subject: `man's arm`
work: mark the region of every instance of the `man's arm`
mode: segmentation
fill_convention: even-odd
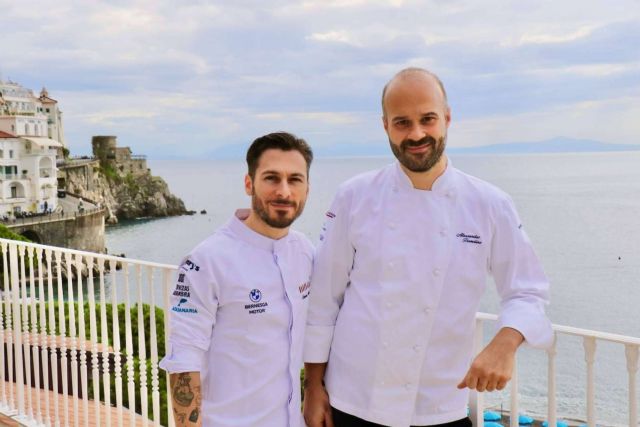
[[[303,412],[305,421],[308,427],[334,427],[333,423],[329,398],[328,394],[324,386],[324,376],[326,369],[327,363],[305,363],[304,398]]]
[[[530,345],[541,348],[549,347],[553,341],[553,334],[550,322],[545,313],[545,306],[548,302],[549,284],[513,204],[510,198],[506,197],[495,206],[495,226],[492,240],[489,266],[501,299],[501,307],[498,322],[499,331],[493,339],[474,360],[464,379],[459,383],[458,388],[468,387],[480,391],[502,390],[511,378],[517,349],[526,340]]]
[[[466,387],[482,392],[487,391],[502,390],[511,378],[517,349],[524,341],[523,335],[515,329],[506,327],[501,329],[487,346],[478,354],[464,378],[458,385],[459,390]]]
[[[202,426],[201,405],[202,400],[201,391],[200,372],[184,372],[178,373],[170,374],[170,380],[171,398],[176,426],[179,427],[198,427]]]
[[[323,383],[336,321],[349,280],[355,252],[349,240],[348,214],[349,204],[343,191],[339,190],[328,212],[327,217],[316,253],[311,284],[311,290],[304,347],[305,377],[304,417],[309,427],[333,427],[328,394]]]

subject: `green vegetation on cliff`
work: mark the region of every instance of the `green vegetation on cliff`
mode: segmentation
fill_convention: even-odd
[[[13,232],[3,224],[0,224],[0,238],[1,238],[20,241],[26,242],[30,242],[30,240],[23,236]]]

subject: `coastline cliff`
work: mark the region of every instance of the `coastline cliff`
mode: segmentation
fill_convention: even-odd
[[[68,160],[58,167],[63,176],[66,192],[106,208],[106,223],[114,224],[121,220],[145,217],[161,217],[181,215],[188,213],[182,200],[171,193],[167,184],[162,178],[152,175],[144,156],[132,155],[129,147],[116,147],[115,136],[95,136],[92,141],[94,158]]]

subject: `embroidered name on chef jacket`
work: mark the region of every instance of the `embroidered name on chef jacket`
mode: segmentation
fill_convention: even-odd
[[[462,242],[469,243],[478,244],[482,244],[481,238],[482,237],[476,234],[472,234],[458,233],[456,237],[461,239]]]
[[[254,289],[249,292],[249,298],[252,304],[247,304],[243,307],[247,310],[249,314],[258,314],[265,313],[268,306],[268,302],[262,300],[262,292],[258,289]]]

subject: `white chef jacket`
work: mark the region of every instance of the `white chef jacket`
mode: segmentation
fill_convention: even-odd
[[[449,165],[430,191],[416,190],[397,162],[382,169],[357,176],[340,187],[329,211],[316,254],[305,342],[305,363],[328,363],[325,380],[332,406],[363,419],[388,426],[431,425],[462,419],[467,415],[468,390],[455,388],[469,368],[473,350],[474,321],[488,273],[493,274],[501,300],[499,327],[511,327],[521,332],[529,344],[542,347],[552,344],[552,330],[544,308],[548,300],[548,282],[508,195],[490,184],[465,174]]]
[[[274,240],[259,234],[248,227],[235,215],[229,222],[196,247],[182,262],[171,298],[169,352],[159,366],[172,373],[199,371],[201,375],[203,426],[225,426],[296,427],[304,425],[301,414],[300,378],[303,342],[314,249],[306,237],[292,230],[283,238]]]

